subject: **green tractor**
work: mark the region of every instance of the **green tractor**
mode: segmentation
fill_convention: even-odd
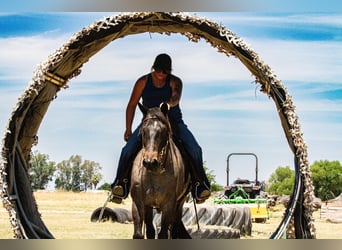
[[[227,185],[225,188],[224,195],[226,198],[213,199],[215,204],[226,204],[228,205],[233,204],[247,206],[249,207],[251,213],[251,217],[254,222],[260,223],[264,223],[269,218],[268,207],[266,198],[260,198],[260,193],[264,188],[258,180],[258,160],[257,156],[253,153],[230,153],[227,158]],[[233,183],[229,185],[229,172],[230,168],[229,163],[230,157],[233,155],[251,155],[255,157],[256,162],[255,171],[256,175],[255,180],[242,179],[238,178]]]
[[[228,155],[227,160],[227,184],[225,187],[224,195],[229,198],[232,198],[232,195],[236,196],[239,194],[241,194],[243,198],[253,199],[257,198],[260,194],[262,187],[258,179],[258,159],[255,153],[232,153]],[[254,156],[256,165],[255,166],[255,180],[242,179],[238,178],[239,179],[234,180],[232,184],[230,184],[229,180],[230,162],[230,158],[234,155],[241,155],[245,156],[247,155]]]

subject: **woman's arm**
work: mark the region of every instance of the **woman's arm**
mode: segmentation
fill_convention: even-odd
[[[172,90],[172,92],[171,97],[169,101],[167,101],[167,105],[168,103],[170,107],[173,107],[179,104],[181,98],[182,90],[182,83],[181,79],[177,77],[172,75],[170,81],[170,86]]]
[[[143,76],[137,80],[132,91],[129,101],[126,108],[126,129],[124,135],[124,139],[126,142],[131,135],[132,133],[132,125],[135,113],[136,107],[142,95],[142,93],[144,89],[146,81],[146,76]]]

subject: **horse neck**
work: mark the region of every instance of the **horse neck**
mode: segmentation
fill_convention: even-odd
[[[174,163],[176,162],[180,162],[182,157],[179,150],[172,137],[172,135],[170,135],[168,141],[169,139],[168,148],[168,154],[167,159]],[[172,163],[171,165],[173,165]]]
[[[173,147],[174,143],[171,136],[169,136],[166,143],[162,149],[160,153],[160,157],[162,162],[163,169],[164,168],[166,169],[169,164],[166,163],[172,158],[173,151]]]

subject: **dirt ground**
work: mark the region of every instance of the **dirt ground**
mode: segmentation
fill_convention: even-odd
[[[95,209],[103,206],[108,196],[108,192],[84,192],[80,193],[64,192],[50,192],[43,191],[34,193],[37,201],[39,211],[46,226],[56,239],[131,239],[133,232],[133,223],[104,222],[105,223],[91,222],[90,219],[91,215]],[[269,211],[269,219],[264,223],[253,223],[251,236],[243,236],[242,239],[268,239],[280,223],[284,211],[284,207],[278,207]],[[326,222],[320,218],[320,210],[314,213],[315,220],[316,234],[317,239],[342,239],[342,225]],[[14,237],[9,222],[8,212],[1,206],[0,211],[0,239],[10,239]],[[107,203],[107,207],[114,208],[120,207],[121,208],[131,209],[131,202],[129,198],[122,204]],[[206,203],[213,203],[210,199]]]

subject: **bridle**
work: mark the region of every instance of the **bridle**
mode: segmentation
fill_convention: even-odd
[[[150,120],[155,120],[164,124],[165,125],[166,125],[168,132],[167,130],[168,137],[166,140],[166,142],[158,154],[158,167],[164,171],[165,169],[165,164],[167,157],[167,150],[169,149],[170,141],[171,137],[172,139],[172,131],[170,123],[167,116],[164,116],[162,117],[158,115],[154,114],[152,115],[148,114],[143,118],[142,123],[140,130],[141,131],[145,123]],[[144,145],[142,146],[142,150],[145,150]]]

